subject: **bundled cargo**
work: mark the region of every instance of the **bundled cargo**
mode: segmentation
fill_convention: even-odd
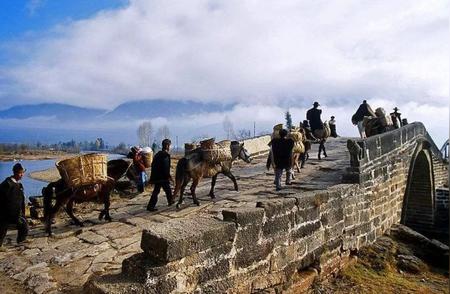
[[[375,112],[378,118],[380,123],[383,127],[392,126],[393,126],[393,122],[391,117],[389,113],[388,115],[383,108],[379,107],[380,108],[377,108]]]
[[[273,139],[280,138],[279,131],[283,129],[283,124],[278,124],[273,127],[273,132],[271,138]]]
[[[213,138],[209,138],[211,139],[205,139],[207,140],[200,141],[200,145],[201,149],[211,149],[213,148],[215,144],[215,139]]]
[[[219,163],[225,161],[231,160],[232,156],[231,151],[230,145],[231,147],[231,141],[227,140],[222,141],[212,145],[212,147],[210,143],[211,139],[200,142],[201,144],[201,148],[203,155],[204,160],[211,163]],[[207,141],[208,141],[208,144],[203,144],[201,143]]]
[[[300,154],[305,152],[305,148],[304,144],[300,141],[298,141],[294,143],[293,153],[298,153]]]
[[[140,152],[142,156],[142,160],[144,165],[146,168],[150,168],[152,163],[153,157],[153,150],[149,147],[144,147]]]
[[[288,138],[290,138],[295,142],[302,142],[303,140],[303,134],[298,131],[292,131],[288,134]]]
[[[191,154],[193,150],[194,150],[199,146],[195,143],[185,143],[184,147],[185,155],[187,155]]]
[[[96,184],[100,181],[107,181],[107,156],[103,154],[91,153],[63,160],[56,162],[56,166],[62,178],[69,187],[74,188],[83,186]]]

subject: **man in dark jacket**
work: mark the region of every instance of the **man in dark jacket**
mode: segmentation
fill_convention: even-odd
[[[172,193],[170,183],[172,180],[170,173],[170,154],[169,154],[171,142],[169,139],[164,139],[162,142],[162,150],[157,153],[154,158],[151,167],[150,183],[155,185],[149,202],[147,206],[147,211],[157,211],[156,205],[158,200],[158,196],[162,187],[166,195],[169,206],[173,204]]]
[[[353,124],[358,126],[358,128],[361,138],[366,138],[365,129],[363,125],[363,121],[365,116],[370,116],[374,118],[376,118],[377,117],[375,113],[365,99],[363,102],[359,107],[355,114],[352,117],[352,122]]]
[[[0,185],[0,246],[2,245],[7,232],[8,226],[15,225],[18,231],[17,240],[17,244],[25,241],[28,234],[28,225],[25,216],[25,198],[22,184],[20,182],[24,174],[25,170],[19,162],[13,166],[13,175],[5,179]]]
[[[292,153],[294,145],[294,140],[286,138],[287,134],[287,130],[283,129],[279,131],[280,138],[273,139],[271,142],[272,153],[273,155],[273,160],[275,167],[275,183],[277,191],[281,190],[281,179],[283,170],[286,170],[286,185],[291,185],[291,177],[292,157]]]
[[[321,116],[322,110],[317,107],[321,105],[317,102],[314,102],[313,104],[313,108],[309,109],[307,112],[306,117],[309,122],[310,128],[311,126],[312,133],[314,133],[314,131],[320,129],[318,130],[323,129],[323,123],[321,119]]]

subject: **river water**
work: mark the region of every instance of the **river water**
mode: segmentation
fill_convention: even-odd
[[[30,172],[39,171],[55,167],[55,162],[58,160],[52,159],[48,160],[23,160],[19,161],[23,165],[26,170],[25,177],[21,180],[24,187],[25,196],[27,197],[41,195],[42,188],[48,184],[47,182],[36,180],[29,177]],[[14,164],[18,162],[18,161],[0,161],[0,182],[2,181],[7,177],[12,175],[12,168]],[[124,155],[112,154],[108,154],[108,160],[122,158]]]

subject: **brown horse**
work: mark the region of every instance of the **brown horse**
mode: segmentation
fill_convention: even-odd
[[[327,156],[325,147],[325,143],[328,137],[330,137],[331,133],[331,130],[327,121],[326,120],[323,124],[323,129],[317,130],[315,130],[314,135],[315,137],[319,139],[319,145],[318,158],[320,161],[321,157],[321,153],[323,150],[323,154],[326,158]]]
[[[250,164],[251,159],[248,151],[244,148],[244,144],[236,141],[232,141],[230,147],[232,156],[230,160],[214,164],[208,162],[203,159],[203,154],[200,148],[195,149],[189,154],[179,160],[176,169],[176,183],[174,191],[174,198],[180,192],[179,200],[177,204],[178,209],[183,202],[183,196],[185,188],[191,179],[193,180],[190,190],[192,195],[194,204],[200,205],[195,192],[196,188],[203,177],[212,177],[211,187],[209,195],[212,199],[215,198],[214,189],[218,174],[222,173],[233,181],[234,189],[238,192],[238,187],[235,176],[231,172],[232,164],[235,159],[239,158]]]
[[[51,229],[51,222],[61,206],[65,205],[65,210],[77,226],[83,226],[83,223],[73,215],[73,204],[89,201],[101,200],[104,204],[104,208],[99,215],[99,220],[104,219],[111,222],[111,218],[109,214],[110,200],[110,193],[114,187],[117,180],[125,175],[131,180],[134,180],[134,176],[131,169],[132,163],[126,160],[120,159],[114,160],[108,161],[107,168],[108,179],[104,182],[100,182],[93,185],[77,188],[72,188],[68,187],[64,180],[60,179],[58,181],[52,182],[46,187],[42,188],[42,194],[44,198],[44,211],[45,229],[49,236],[52,234]],[[52,206],[53,194],[56,194],[56,202],[54,206]]]

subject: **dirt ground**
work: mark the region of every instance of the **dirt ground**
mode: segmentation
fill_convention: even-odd
[[[384,235],[372,245],[359,250],[357,263],[349,266],[337,275],[336,278],[323,282],[316,283],[310,293],[340,293],[344,294],[355,293],[431,293],[449,293],[449,278],[448,267],[437,266],[418,257],[416,246],[414,242],[405,243],[398,240],[394,235]],[[402,261],[402,256],[411,256],[415,261],[414,266],[406,266]]]
[[[29,294],[33,293],[31,290],[27,290],[21,283],[11,278],[6,275],[1,270],[0,272],[0,285],[1,293],[4,294]]]

